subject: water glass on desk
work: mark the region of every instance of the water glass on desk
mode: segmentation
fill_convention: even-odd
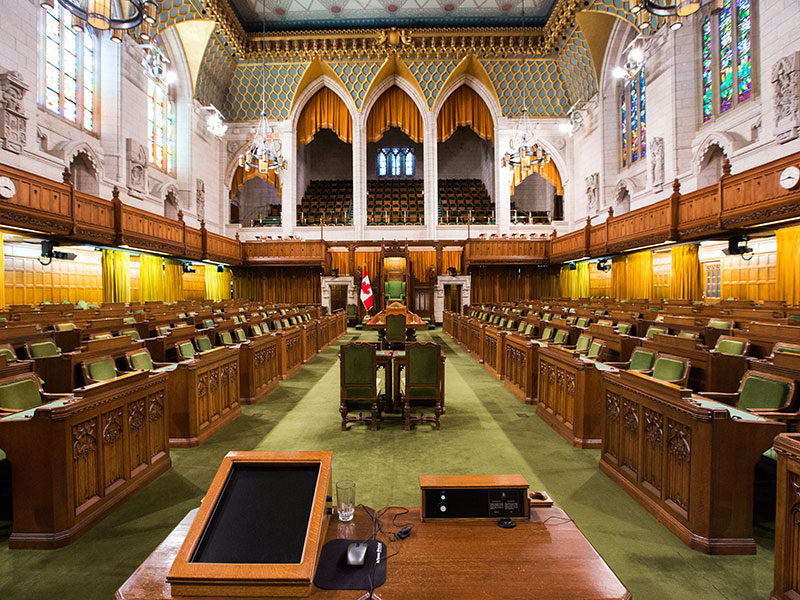
[[[351,480],[343,480],[336,483],[337,505],[338,516],[340,521],[347,522],[353,519],[355,508],[355,482]]]

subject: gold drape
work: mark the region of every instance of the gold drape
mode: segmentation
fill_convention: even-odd
[[[649,251],[642,251],[628,255],[626,267],[626,298],[631,299],[641,298],[648,299],[653,298],[653,252]]]
[[[437,122],[437,133],[439,142],[443,142],[450,138],[459,126],[469,126],[480,137],[485,140],[492,141],[494,124],[488,108],[485,103],[472,88],[464,85],[451,94],[445,102],[439,114]]]
[[[381,252],[373,252],[355,251],[355,266],[357,270],[361,266],[363,278],[363,269],[366,265],[373,291],[375,289],[375,285],[380,273]],[[360,282],[356,283],[360,286]]]
[[[556,188],[556,194],[560,195],[564,195],[563,184],[558,169],[552,161],[539,165],[531,165],[526,168],[519,166],[514,167],[511,186],[511,195],[513,196],[515,191],[515,187],[521,183],[530,175],[534,173],[538,174]]]
[[[165,259],[165,302],[173,303],[184,299],[183,280],[183,267],[180,261],[169,259]]]
[[[212,266],[206,266],[205,271],[206,299],[216,301],[231,299],[231,271],[227,268],[223,268],[223,272],[219,272],[217,267]]]
[[[5,270],[4,251],[3,234],[4,233],[0,232],[0,308],[5,307]]]
[[[103,249],[101,254],[102,276],[102,294],[104,303],[110,302],[114,302],[114,250]]]
[[[627,289],[627,271],[626,267],[627,257],[623,255],[612,257],[611,282],[611,286],[610,295],[613,299],[624,300],[628,298]]]
[[[413,275],[418,282],[426,283],[430,281],[429,274],[430,269],[432,266],[435,272],[436,268],[436,251],[415,251],[409,253]]]
[[[536,266],[517,266],[490,266],[470,267],[471,285],[470,302],[475,303],[491,303],[511,301],[532,300],[548,297],[560,296],[559,268],[540,268]]]
[[[163,257],[146,254],[140,254],[139,259],[140,302],[157,301],[164,301],[165,294]]]
[[[260,301],[270,304],[289,304],[293,305],[310,304],[319,304],[321,300],[320,269],[307,267],[284,268],[276,267],[262,267],[258,268],[235,268],[235,298],[240,299],[246,299]]]
[[[103,249],[101,257],[102,273],[102,286],[103,302],[130,302],[131,294],[130,255],[126,252],[107,249]]]
[[[442,266],[443,274],[448,274],[448,270],[451,266],[456,269],[457,274],[461,274],[462,262],[462,251],[458,250],[444,250],[442,253]]]
[[[331,269],[338,269],[339,275],[342,276],[352,275],[349,271],[349,252],[330,252],[331,260]]]
[[[800,306],[800,226],[776,230],[777,243],[776,272],[778,299],[783,300],[792,306]]]
[[[376,143],[390,127],[398,127],[416,143],[423,143],[423,128],[422,117],[417,107],[409,96],[397,86],[393,86],[380,96],[371,110],[367,122],[367,141]]]
[[[312,97],[304,107],[299,119],[297,129],[297,135],[298,145],[310,143],[320,129],[326,128],[332,130],[344,143],[352,143],[352,119],[346,106],[339,96],[327,87],[323,87],[317,92]]]
[[[576,264],[576,269],[570,269],[569,265],[562,265],[560,276],[561,288],[561,297],[569,297],[573,299],[589,297],[590,293],[589,272],[589,262],[580,262]]]
[[[671,266],[670,297],[676,299],[701,300],[701,269],[699,259],[699,244],[688,244],[671,248]]]
[[[235,199],[240,188],[248,181],[253,178],[260,177],[266,181],[276,189],[278,197],[281,197],[280,175],[277,169],[272,170],[264,174],[260,173],[255,168],[248,171],[242,167],[237,167],[232,180],[229,195],[230,200]]]

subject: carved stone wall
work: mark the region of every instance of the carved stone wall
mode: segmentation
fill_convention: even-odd
[[[461,285],[460,307],[470,303],[471,291],[471,276],[467,275],[455,276],[457,277],[445,276],[439,276],[436,283],[434,299],[434,318],[437,323],[441,323],[443,319],[444,303],[444,285]]]
[[[28,88],[24,82],[20,73],[15,71],[8,71],[0,74],[0,139],[5,150],[20,154],[27,142],[27,118],[22,104],[23,98]]]
[[[126,141],[126,168],[128,184],[128,189],[130,193],[144,195],[148,193],[148,156],[144,145],[133,139],[129,138]]]
[[[599,210],[599,172],[591,173],[585,180],[586,190],[587,214],[592,215],[596,214]]]
[[[665,174],[664,161],[664,137],[654,137],[650,143],[650,166],[652,186],[657,189],[663,188]]]
[[[205,219],[205,182],[201,179],[197,179],[196,184],[196,215],[197,219],[201,221]]]
[[[773,66],[771,79],[773,84],[775,116],[775,138],[780,143],[785,143],[798,137],[798,129],[800,125],[800,50],[780,59]]]
[[[328,309],[328,314],[332,314],[331,299],[331,285],[347,285],[347,304],[358,304],[355,281],[352,276],[333,277],[325,276],[320,277],[321,287],[321,304]]]

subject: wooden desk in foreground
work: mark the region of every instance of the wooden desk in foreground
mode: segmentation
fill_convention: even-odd
[[[412,535],[400,543],[399,553],[387,563],[387,582],[374,591],[386,600],[424,598],[428,600],[462,598],[466,599],[525,598],[572,598],[590,600],[630,598],[630,594],[566,514],[558,508],[531,509],[531,521],[520,522],[515,529],[500,529],[494,521],[421,522],[420,508],[411,508],[409,513],[398,517],[398,522],[413,524]],[[191,511],[122,586],[116,593],[117,600],[168,600],[174,598],[166,580],[167,574],[195,516],[196,511]],[[338,538],[363,539],[371,533],[371,521],[361,509],[352,523],[342,523],[332,516],[327,529],[326,541]],[[359,597],[359,592],[343,590],[333,591],[312,587],[310,597],[350,600]],[[388,523],[395,511],[388,511],[383,520]]]

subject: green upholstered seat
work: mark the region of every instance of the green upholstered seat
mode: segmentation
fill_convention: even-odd
[[[58,355],[61,351],[52,340],[46,340],[44,341],[31,343],[27,345],[28,353],[31,358],[41,358]]]
[[[179,357],[183,358],[187,358],[191,359],[195,357],[196,354],[194,346],[190,342],[186,341],[184,342],[180,342],[176,347]]]
[[[589,322],[588,318],[579,318],[578,320],[577,318],[576,326],[579,327],[587,327]]]
[[[646,339],[652,339],[658,334],[667,334],[668,330],[664,328],[656,327],[652,326],[648,328],[646,335]]]
[[[239,324],[239,319],[238,315],[233,315],[232,318],[233,323],[235,324]]]
[[[283,318],[282,321],[284,327],[289,327],[290,325],[289,319],[287,318]]]
[[[117,372],[113,360],[109,358],[104,358],[93,362],[85,363],[85,373],[92,381],[106,381],[117,377]]]
[[[656,379],[669,382],[680,382],[685,378],[687,365],[686,362],[668,357],[660,356],[656,360],[653,366],[653,371],[652,376]]]
[[[386,281],[384,287],[385,297],[387,302],[395,301],[399,301],[403,302],[405,300],[406,292],[406,283],[402,281]]]
[[[439,392],[438,367],[440,348],[434,344],[429,345],[409,345],[407,352],[407,371],[404,381],[404,388],[403,393],[411,399],[428,398],[436,398]]]
[[[39,384],[35,376],[31,376],[0,384],[0,409],[5,409],[17,411],[25,410],[36,407],[42,404],[42,401]]]
[[[575,351],[584,352],[588,350],[591,344],[592,338],[588,335],[580,335],[576,343]]]
[[[540,340],[543,341],[549,341],[552,337],[554,332],[552,327],[546,327],[543,331]]]
[[[377,429],[377,420],[379,413],[377,402],[380,381],[376,376],[377,369],[376,358],[376,349],[374,345],[365,343],[344,344],[340,351],[340,412],[342,419],[341,424],[342,430],[346,430],[347,423],[357,421],[369,421],[372,429]],[[366,417],[348,415],[352,404],[366,404],[370,404],[370,415]]]
[[[745,354],[747,347],[747,340],[739,340],[721,337],[718,340],[715,350],[721,354],[724,354],[734,356],[742,356]]]
[[[165,325],[167,326],[158,326],[156,329],[159,336],[164,336],[168,335],[171,330],[171,326]]]
[[[231,345],[233,344],[233,340],[230,332],[229,331],[225,331],[220,333],[220,339],[223,345]]]
[[[386,316],[386,325],[385,340],[387,344],[404,344],[406,339],[406,319],[405,315],[399,314],[391,314]]]
[[[546,321],[550,321],[552,318],[552,314],[550,313],[546,313],[542,316],[542,320]]]
[[[678,333],[677,337],[681,338],[690,339],[697,339],[698,335],[698,333],[693,331],[683,330],[682,330]]]
[[[505,326],[507,319],[504,317],[500,319],[497,326],[501,328]]]
[[[282,322],[278,319],[273,322],[276,330],[280,330],[284,327],[283,326]]]
[[[252,327],[252,331],[254,336],[259,336],[263,333],[261,328],[260,325],[253,325]]]
[[[712,329],[717,329],[728,330],[732,329],[733,325],[733,321],[726,321],[714,319],[710,319],[708,325],[708,327]]]
[[[234,330],[234,336],[236,337],[237,341],[246,341],[247,337],[243,329],[242,328],[238,328]]]
[[[136,309],[132,312],[135,314],[143,314],[144,312],[144,310],[142,309]]]
[[[607,320],[603,319],[605,320],[599,320],[598,323],[599,325],[608,326],[613,326],[613,321]]]
[[[618,333],[625,335],[629,335],[631,325],[628,323],[618,323],[616,328],[617,328]]]
[[[526,324],[525,328],[524,335],[528,336],[532,334],[533,328],[534,327],[533,324],[529,324]]]
[[[132,369],[138,371],[150,371],[154,369],[154,366],[149,351],[146,349],[142,349],[133,352],[128,355],[128,362],[131,368]]]
[[[655,353],[638,348],[633,351],[629,365],[629,370],[634,371],[648,371],[652,369],[656,359]]]
[[[587,358],[598,358],[602,351],[603,346],[602,342],[592,341],[587,352]]]
[[[88,309],[89,307],[88,303],[87,302],[83,300],[79,300],[77,303],[77,306],[84,310]]]
[[[556,333],[552,343],[557,345],[559,344],[563,344],[566,342],[568,333],[567,331],[559,329]]]
[[[130,316],[128,317],[124,317],[123,320],[123,324],[126,325],[132,325],[136,323],[136,319],[134,317]]]
[[[69,322],[65,323],[58,323],[54,325],[54,330],[58,332],[62,332],[71,331],[76,329],[76,324]]]
[[[17,357],[12,347],[8,346],[3,346],[5,347],[0,347],[0,355],[5,357],[7,363],[14,363],[18,361]]]
[[[214,321],[211,319],[205,319],[204,318],[203,323],[204,328],[213,328],[214,326]]]
[[[791,384],[787,381],[776,380],[765,376],[755,374],[751,372],[744,379],[739,392],[738,409],[779,409],[785,406],[790,399],[791,390]]]
[[[98,334],[93,334],[91,337],[92,340],[103,340],[110,339],[113,337],[111,333],[102,333]]]
[[[566,318],[566,324],[572,326],[570,325],[574,325],[576,321],[576,317],[572,316]]]
[[[195,339],[195,343],[197,350],[202,352],[212,350],[213,346],[208,336],[200,336]]]
[[[800,324],[800,314],[789,314],[787,318],[789,323],[792,324]]]
[[[800,345],[784,344],[779,343],[774,347],[773,351],[774,353],[791,354],[800,354]]]
[[[133,340],[140,340],[141,338],[140,334],[139,334],[138,330],[134,329],[128,329],[126,330],[121,330],[120,333],[121,336],[127,336],[129,337]]]
[[[186,313],[179,313],[178,316],[178,318],[182,319],[186,319],[187,317]]]

